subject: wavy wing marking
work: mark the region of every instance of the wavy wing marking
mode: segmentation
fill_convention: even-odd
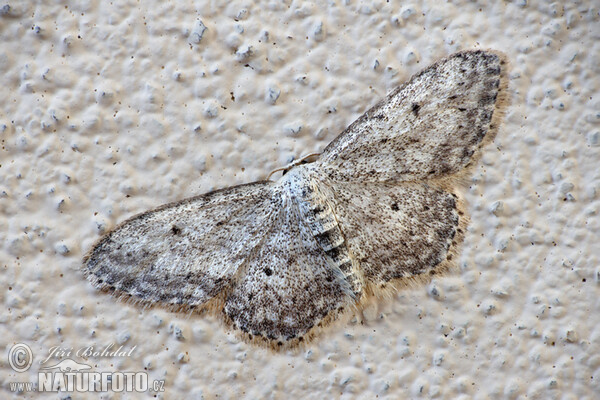
[[[225,189],[164,206],[129,219],[105,236],[97,243],[84,260],[84,271],[98,287],[134,296],[143,301],[192,306],[202,305],[231,284],[238,269],[260,243],[271,224],[271,220],[280,207],[278,196],[274,196],[271,182],[258,182]]]
[[[348,181],[357,180],[375,182],[410,181],[441,177],[458,172],[470,162],[473,155],[490,129],[503,75],[503,62],[501,56],[491,52],[481,51],[468,51],[455,54],[433,65],[414,76],[405,84],[396,89],[385,99],[369,110],[327,146],[318,162],[327,175],[336,181]]]

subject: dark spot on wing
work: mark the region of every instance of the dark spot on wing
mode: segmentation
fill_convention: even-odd
[[[421,107],[418,103],[413,103],[412,106],[411,110],[415,116],[416,117],[418,117],[419,111]]]

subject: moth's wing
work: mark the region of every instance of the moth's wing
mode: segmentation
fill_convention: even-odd
[[[322,170],[334,180],[346,180],[358,179],[375,182],[392,181],[406,181],[440,177],[457,172],[467,165],[485,136],[491,129],[492,119],[504,76],[504,63],[500,55],[486,51],[467,51],[457,53],[427,68],[396,89],[385,99],[369,110],[326,147],[319,160]]]
[[[457,197],[445,190],[426,183],[406,183],[401,185],[385,183],[337,182],[334,188],[328,194],[336,214],[337,219],[353,257],[358,260],[366,281],[372,284],[379,285],[398,278],[414,278],[420,275],[438,272],[446,265],[445,261],[454,253],[454,247],[461,236],[466,222],[459,209],[459,201]]]
[[[333,261],[319,245],[306,224],[298,215],[298,210],[292,200],[287,199],[277,220],[273,221],[273,229],[245,266],[246,271],[225,301],[225,314],[230,323],[247,334],[267,340],[274,346],[301,341],[307,333],[331,320],[347,306],[353,302],[352,291]]]
[[[113,290],[126,295],[131,295],[142,301],[195,307],[204,304],[230,285],[240,265],[260,246],[278,208],[279,197],[274,194],[272,182],[258,182],[250,184],[232,187],[163,206],[155,210],[143,213],[126,221],[102,238],[85,257],[83,269],[90,280],[99,288]]]

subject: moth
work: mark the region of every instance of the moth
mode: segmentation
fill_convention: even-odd
[[[450,268],[468,221],[459,192],[462,178],[477,158],[479,149],[493,138],[499,122],[505,82],[505,60],[497,52],[476,50],[458,52],[422,70],[361,116],[328,145],[312,163],[292,163],[278,181],[267,180],[230,187],[158,207],[128,219],[100,239],[83,259],[83,272],[97,288],[147,304],[159,303],[177,310],[211,310],[222,316],[224,321],[248,340],[282,349],[307,340],[346,310],[357,310],[367,297],[393,293],[409,281],[421,281]]]

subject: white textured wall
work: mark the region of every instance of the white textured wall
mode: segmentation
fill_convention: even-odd
[[[127,348],[137,346],[130,358],[73,358],[92,365],[96,371],[148,371],[153,379],[166,379],[164,398],[253,398],[328,397],[593,399],[600,393],[600,167],[600,23],[598,2],[495,2],[384,2],[330,1],[322,3],[270,1],[258,6],[249,1],[234,1],[223,7],[216,1],[80,1],[74,7],[26,0],[0,2],[0,281],[3,298],[0,322],[0,396],[9,399],[9,381],[36,381],[39,360],[54,346],[73,348],[121,343]],[[208,190],[264,178],[268,172],[296,157],[320,150],[359,115],[397,85],[437,59],[461,49],[490,48],[504,52],[512,64],[509,84],[513,102],[494,144],[487,147],[466,193],[471,220],[457,271],[426,286],[402,292],[394,299],[366,309],[363,324],[337,323],[301,352],[276,354],[240,342],[213,317],[180,315],[157,309],[142,310],[95,291],[78,270],[83,255],[103,231],[135,213]],[[21,375],[10,370],[5,353],[15,342],[29,343],[35,355],[33,368]],[[198,41],[199,20],[208,28]]]

